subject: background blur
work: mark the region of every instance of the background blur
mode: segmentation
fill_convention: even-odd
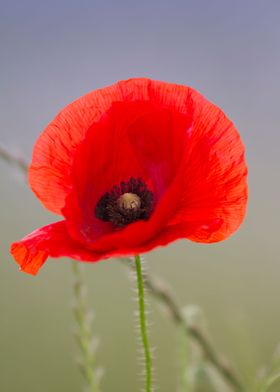
[[[0,142],[14,152],[30,160],[33,144],[41,131],[65,104],[92,90],[129,77],[143,76],[192,86],[221,107],[236,124],[247,147],[247,157],[250,173],[250,200],[248,214],[242,228],[226,242],[208,246],[182,241],[146,255],[149,271],[165,278],[173,287],[181,306],[194,303],[203,308],[213,340],[217,348],[236,363],[247,383],[254,377],[256,369],[268,363],[280,338],[280,262],[279,241],[280,159],[279,154],[280,26],[279,22],[280,4],[279,0],[210,0],[137,1],[111,0],[50,1],[1,0],[0,25],[1,56],[0,105]],[[81,378],[73,360],[77,348],[72,336],[73,324],[71,309],[72,287],[71,265],[68,260],[49,260],[36,278],[20,273],[8,252],[10,244],[36,228],[56,220],[56,216],[45,210],[25,184],[17,170],[0,161],[0,223],[1,240],[0,257],[0,392],[75,392],[81,391]],[[121,262],[111,260],[84,267],[89,289],[89,298],[95,312],[94,333],[102,339],[97,361],[107,369],[102,385],[104,392],[118,391],[127,392],[139,390],[133,311],[136,305],[132,300],[131,283]],[[176,390],[177,365],[175,345],[177,338],[173,324],[163,316],[155,302],[151,300],[153,326],[151,332],[153,345],[157,347],[155,368],[161,392],[172,392]]]

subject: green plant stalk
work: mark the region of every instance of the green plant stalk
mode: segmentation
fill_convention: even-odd
[[[188,375],[188,370],[193,369],[192,358],[192,354],[190,344],[190,340],[188,336],[187,337],[184,330],[181,326],[178,329],[179,334],[178,335],[178,356],[180,361],[179,364],[179,369],[180,373],[179,380],[179,387],[178,392],[194,392],[194,383],[189,374]]]
[[[227,362],[220,359],[220,357],[201,330],[193,326],[187,324],[185,321],[180,308],[172,294],[167,288],[165,283],[161,280],[159,284],[157,279],[153,279],[152,277],[145,273],[144,278],[144,283],[150,294],[166,306],[169,312],[170,316],[174,323],[181,327],[185,331],[186,335],[193,339],[201,349],[204,357],[216,370],[232,389],[234,392],[245,392],[245,389],[242,383]],[[124,258],[119,259],[127,265],[125,266],[131,267],[129,260]]]
[[[77,340],[81,349],[82,357],[79,364],[83,375],[86,381],[88,390],[90,392],[100,392],[99,385],[97,377],[95,370],[95,364],[94,349],[92,346],[92,340],[91,323],[88,316],[88,312],[83,293],[84,284],[81,272],[81,267],[76,261],[72,261],[72,268],[75,279],[74,284],[74,299],[75,297],[74,313],[78,328],[76,335]]]
[[[152,361],[149,342],[147,327],[146,312],[145,307],[144,284],[143,276],[142,271],[141,259],[139,255],[135,255],[134,260],[135,258],[135,265],[137,278],[138,294],[139,317],[142,342],[144,351],[145,363],[145,375],[146,377],[145,384],[146,382],[145,389],[146,392],[151,392],[152,388]]]
[[[270,377],[267,381],[263,389],[262,388],[262,392],[269,392],[269,390],[277,384],[280,380],[280,373],[279,373],[275,375]]]
[[[28,165],[26,161],[20,157],[18,157],[10,153],[7,149],[0,145],[0,158],[10,164],[16,165],[23,173],[24,174],[26,175],[28,170]]]

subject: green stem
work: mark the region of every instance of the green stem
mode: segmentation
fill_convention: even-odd
[[[147,274],[144,275],[145,280],[144,281],[145,287],[149,289],[149,293],[152,295],[165,305],[169,311],[171,317],[175,324],[182,327],[188,337],[189,335],[197,344],[200,347],[205,358],[216,370],[221,376],[232,388],[236,392],[245,392],[245,389],[242,383],[228,364],[221,360],[220,357],[201,330],[200,330],[194,326],[187,325],[181,312],[181,310],[171,293],[166,286],[163,281],[159,281],[154,279]],[[121,261],[126,261],[126,265],[131,268],[131,265],[128,261],[128,259],[121,259]]]
[[[151,392],[152,388],[152,360],[150,350],[149,340],[147,328],[147,324],[145,307],[144,288],[144,283],[142,271],[141,259],[139,255],[135,255],[135,262],[137,278],[138,292],[139,317],[142,342],[144,351],[145,362],[146,392]]]
[[[280,381],[280,374],[277,374],[275,375],[268,379],[268,380],[263,390],[263,392],[267,392]]]
[[[94,348],[92,344],[92,338],[91,323],[84,293],[84,284],[81,270],[81,266],[76,261],[72,261],[72,268],[75,279],[74,284],[74,294],[75,300],[74,309],[74,313],[78,327],[76,335],[77,340],[79,344],[82,356],[81,360],[79,362],[80,368],[84,377],[86,381],[89,392],[100,392],[99,386],[98,379],[97,375],[95,371],[95,352]]]

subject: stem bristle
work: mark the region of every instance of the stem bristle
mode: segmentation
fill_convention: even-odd
[[[153,382],[153,370],[152,363],[153,357],[150,346],[149,340],[149,336],[148,331],[149,325],[147,321],[147,314],[151,312],[146,311],[145,289],[145,285],[143,276],[143,261],[137,254],[134,259],[135,265],[137,284],[137,300],[139,307],[138,311],[133,315],[137,321],[137,325],[136,329],[139,334],[141,344],[140,349],[140,355],[138,355],[138,360],[143,366],[143,372],[141,373],[145,378],[145,392],[150,392],[154,391]],[[139,345],[138,338],[137,340]]]

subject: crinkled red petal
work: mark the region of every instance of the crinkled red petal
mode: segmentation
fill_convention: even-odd
[[[66,200],[66,205],[62,212],[66,218],[71,234],[75,239],[92,243],[105,234],[115,232],[111,223],[105,223],[95,217],[95,207],[99,199],[122,181],[126,181],[132,178],[141,178],[153,193],[156,206],[174,179],[183,154],[186,137],[186,130],[190,124],[190,115],[181,115],[169,109],[160,107],[150,102],[134,102],[132,103],[113,104],[112,109],[97,123],[92,126],[87,133],[85,138],[77,150],[73,164],[72,175],[73,188]],[[174,205],[179,195],[177,191],[169,205]]]
[[[170,222],[171,225],[178,224],[193,225],[193,232],[186,237],[198,242],[215,242],[223,240],[233,233],[239,226],[244,218],[246,210],[248,193],[247,188],[247,168],[244,155],[244,147],[236,128],[220,109],[205,99],[199,93],[193,92],[192,97],[194,104],[194,114],[192,130],[189,141],[189,145],[185,152],[185,172],[179,204],[176,213]],[[217,221],[222,222],[215,230],[209,222]],[[208,231],[208,235],[204,234]]]
[[[36,275],[47,259],[49,257],[61,257],[66,256],[79,261],[92,262],[96,262],[110,257],[127,256],[132,256],[136,254],[146,252],[156,247],[165,245],[179,238],[184,238],[193,228],[177,225],[173,227],[166,227],[161,230],[157,236],[145,242],[123,243],[118,246],[113,248],[103,247],[94,250],[80,244],[72,239],[68,233],[65,221],[61,221],[41,228],[33,232],[19,241],[12,244],[11,249],[11,253],[20,267],[21,271],[34,275]]]
[[[92,124],[98,122],[103,115],[111,108],[113,102],[123,102],[146,101],[152,102],[165,107],[176,109],[177,112],[184,113],[188,112],[186,103],[190,94],[190,88],[173,84],[155,81],[143,78],[126,80],[121,81],[112,86],[94,91],[82,97],[66,107],[59,114],[48,126],[41,135],[35,145],[31,164],[29,171],[29,182],[32,189],[44,205],[53,212],[60,214],[62,209],[65,205],[65,200],[72,187],[71,169],[74,156],[78,146],[83,141],[85,134]]]
[[[74,153],[84,137],[85,133],[94,121],[98,121],[104,112],[110,108],[112,102],[121,98],[120,92],[117,85],[100,90],[97,90],[77,100],[62,110],[43,132],[37,141],[34,147],[32,161],[29,170],[29,182],[32,189],[41,201],[47,208],[56,213],[61,214],[61,210],[65,204],[65,199],[72,187],[70,174]]]
[[[21,240],[12,244],[11,249],[11,253],[22,270],[35,276],[46,260],[49,256],[54,257],[67,256],[79,260],[95,261],[99,259],[99,255],[95,255],[92,251],[87,249],[71,239],[66,227],[65,221],[61,221],[46,226],[39,229],[26,236]]]

